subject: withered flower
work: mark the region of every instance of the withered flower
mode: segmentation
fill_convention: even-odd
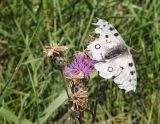
[[[52,64],[55,68],[61,68],[65,66],[66,62],[66,57],[68,49],[66,46],[61,46],[57,44],[51,44],[51,46],[47,46],[44,52],[46,53],[47,57],[49,57],[50,60]]]
[[[71,102],[72,107],[70,108],[74,111],[83,111],[87,108],[88,98],[87,91],[83,89],[79,89],[77,92],[73,93],[69,99],[68,100],[70,104]]]

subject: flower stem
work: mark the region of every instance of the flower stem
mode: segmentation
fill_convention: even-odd
[[[97,106],[99,101],[99,97],[98,96],[100,87],[99,82],[100,84],[99,79],[99,73],[96,81],[97,85],[96,94],[96,100],[94,106],[92,120],[92,124],[93,124],[97,121],[96,120]]]
[[[63,81],[65,85],[65,89],[68,97],[69,99],[69,94],[66,82],[63,72],[63,70],[60,70],[63,80]]]
[[[94,107],[93,115],[92,118],[93,116],[92,123],[93,124],[94,124],[96,120],[96,115],[98,102],[98,99],[96,99]]]
[[[80,124],[84,124],[83,118],[84,112],[80,111],[79,114],[79,119],[78,117],[79,123]]]

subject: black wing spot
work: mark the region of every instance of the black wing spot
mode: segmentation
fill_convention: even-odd
[[[101,52],[100,56],[101,54],[101,58],[103,61],[104,58]]]
[[[116,76],[112,76],[112,79],[116,78]]]
[[[128,64],[131,68],[133,65],[132,61],[131,63],[128,63]]]
[[[101,45],[100,44],[96,44],[95,47],[96,49],[100,49],[101,47]]]
[[[107,38],[110,36],[106,35],[104,36]]]
[[[112,67],[108,67],[108,71],[111,72],[113,71],[113,68]]]
[[[112,31],[115,29],[112,27],[110,27],[109,30]]]
[[[106,25],[103,25],[104,28]]]
[[[130,74],[133,75],[134,75],[135,71],[131,71]]]
[[[129,79],[129,83],[130,82],[133,80]]]
[[[124,68],[125,67],[121,67],[122,71]]]
[[[114,36],[118,36],[120,34],[116,33],[115,32]]]

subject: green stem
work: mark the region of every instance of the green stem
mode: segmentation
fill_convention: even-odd
[[[83,121],[83,116],[84,112],[80,111],[78,121],[79,119],[79,124],[84,124]]]
[[[94,124],[96,121],[96,117],[97,109],[98,101],[99,101],[98,97],[100,85],[99,84],[99,73],[96,81],[97,85],[96,98],[96,100],[94,106],[92,120],[92,124]]]
[[[63,81],[65,85],[65,89],[68,97],[69,99],[69,94],[66,82],[63,72],[63,70],[60,70],[63,80]]]

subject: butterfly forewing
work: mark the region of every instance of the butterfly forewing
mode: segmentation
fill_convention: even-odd
[[[94,24],[98,26],[95,30],[95,33],[100,34],[100,38],[106,39],[107,44],[108,43],[112,43],[109,45],[109,47],[114,45],[118,45],[121,44],[126,45],[123,39],[119,33],[115,28],[115,27],[106,21],[102,20],[103,19],[98,19],[97,23]]]

